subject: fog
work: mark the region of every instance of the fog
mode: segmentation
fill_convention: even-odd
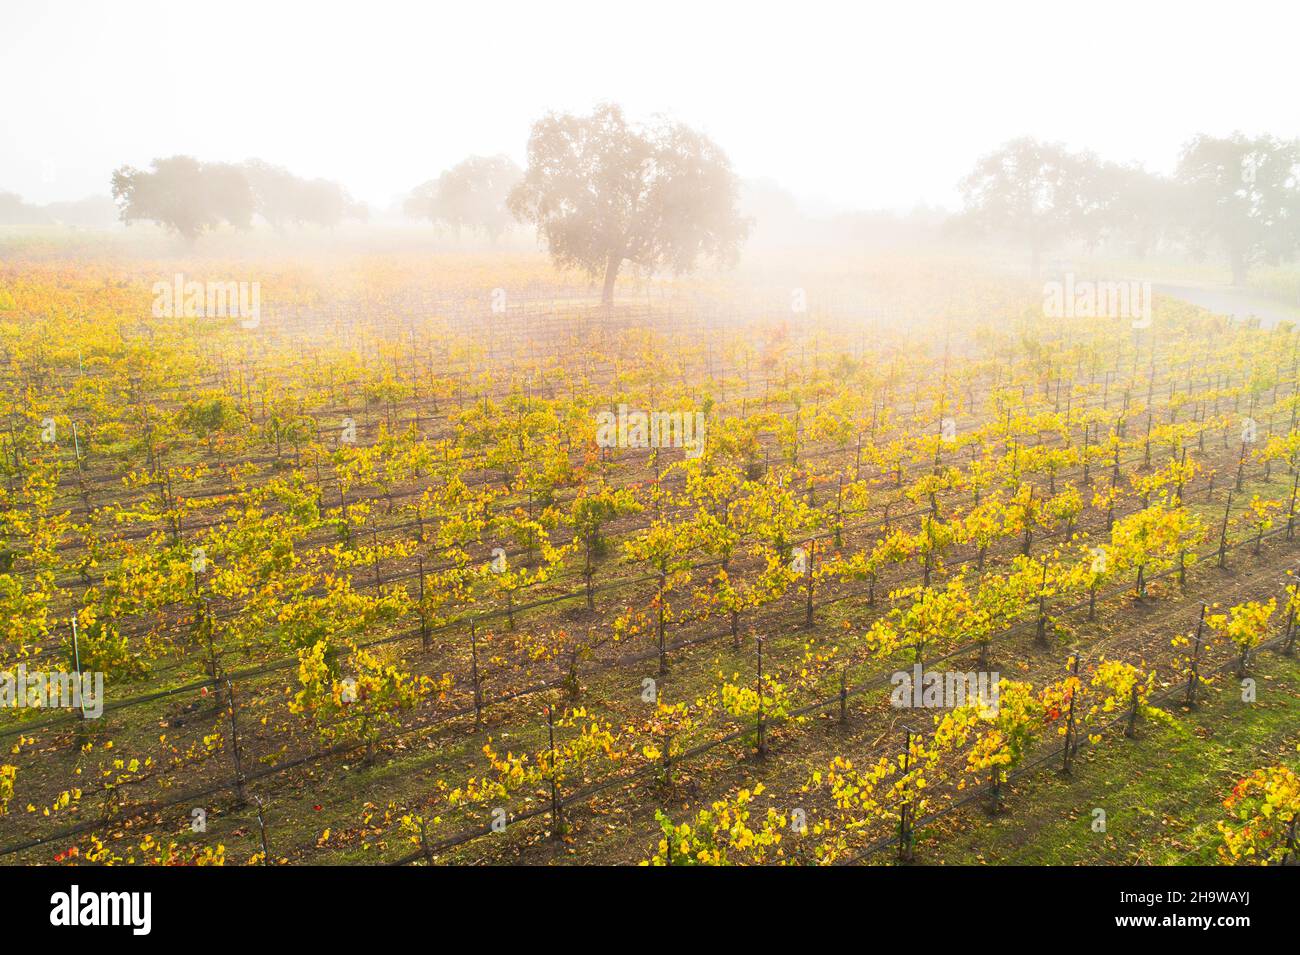
[[[1226,19],[1214,6],[1184,4],[1176,17],[1128,4],[925,4],[887,10],[830,4],[710,7],[672,2],[647,11],[582,2],[446,9],[414,4],[275,6],[251,4],[73,3],[9,3],[0,14],[0,87],[8,96],[0,141],[0,227],[122,235],[127,224],[134,254],[232,256],[400,251],[546,253],[560,273],[581,272],[609,305],[621,273],[649,277],[749,266],[751,277],[798,248],[850,255],[958,250],[1032,279],[1080,267],[1107,277],[1249,286],[1295,303],[1290,267],[1300,249],[1300,111],[1295,108],[1291,47],[1300,15],[1287,3],[1240,3]]]
[[[587,111],[600,101],[618,102],[636,118],[663,113],[706,133],[725,148],[740,177],[775,181],[811,210],[909,210],[920,204],[956,208],[959,183],[977,157],[1023,134],[1168,173],[1193,133],[1300,135],[1300,113],[1295,104],[1294,42],[1300,13],[1289,3],[1142,5],[1123,2],[859,5],[814,2],[791,5],[660,3],[648,8],[604,3],[364,4],[176,3],[8,0],[0,8],[0,189],[39,204],[107,195],[111,170],[179,153],[227,163],[258,157],[304,177],[337,180],[376,211],[468,155],[506,155],[522,166],[530,123],[548,111]]]

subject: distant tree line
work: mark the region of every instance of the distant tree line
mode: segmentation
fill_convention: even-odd
[[[1126,242],[1131,252],[1141,258],[1159,243],[1176,244],[1196,259],[1215,246],[1226,256],[1235,284],[1244,284],[1251,266],[1289,261],[1300,251],[1300,141],[1235,135],[1223,139],[1201,134],[1185,145],[1173,176],[1163,177],[1137,166],[1101,161],[1091,152],[1072,152],[1059,145],[1023,138],[1012,141],[980,160],[961,184],[966,208],[955,222],[984,234],[1010,238],[1027,246],[1036,275],[1043,254],[1070,240],[1091,247],[1114,241]]]
[[[324,179],[304,180],[284,169],[255,159],[242,164],[204,163],[186,155],[155,159],[147,171],[124,165],[112,174],[112,194],[123,222],[146,220],[157,222],[192,242],[204,233],[224,224],[239,229],[250,228],[255,215],[279,231],[292,226],[314,225],[332,228],[346,218],[365,219],[366,207],[353,201],[341,185]]]
[[[117,208],[107,196],[90,196],[77,200],[55,202],[39,205],[26,202],[16,193],[0,191],[0,226],[38,226],[61,225],[71,227],[99,228],[112,225],[117,220]]]
[[[523,176],[523,171],[506,156],[485,157],[471,156],[443,173],[436,179],[427,181],[413,190],[403,204],[404,213],[411,218],[424,219],[451,229],[459,238],[463,230],[480,230],[494,245],[515,220],[507,205],[507,196]]]
[[[524,170],[504,156],[472,156],[412,190],[402,204],[406,214],[453,230],[479,232],[495,244],[515,220],[532,225],[558,267],[581,269],[601,285],[603,303],[611,303],[620,271],[627,262],[647,272],[687,273],[707,259],[724,266],[734,263],[753,223],[739,213],[739,183],[724,152],[704,134],[678,123],[633,124],[615,104],[601,104],[589,115],[549,114],[532,125]],[[957,228],[1023,243],[1037,274],[1044,254],[1069,242],[1093,248],[1122,242],[1138,258],[1159,247],[1175,246],[1195,259],[1221,248],[1237,284],[1244,284],[1251,266],[1289,261],[1300,251],[1300,141],[1234,135],[1226,138],[1199,135],[1185,145],[1174,173],[1168,177],[1029,138],[1013,140],[979,161],[961,184],[965,208],[952,222]],[[241,164],[207,163],[178,156],[154,161],[147,172],[125,167],[113,173],[113,194],[123,220],[153,219],[191,240],[222,224],[246,229],[257,215],[277,229],[308,224],[330,227],[366,212],[336,182],[304,179],[256,159]]]

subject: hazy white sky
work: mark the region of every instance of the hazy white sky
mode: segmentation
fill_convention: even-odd
[[[455,2],[185,2],[0,0],[0,188],[42,202],[107,192],[111,169],[181,152],[209,160],[267,159],[305,175],[337,179],[358,197],[380,205],[467,155],[503,152],[522,162],[529,122],[548,110],[585,110],[601,99],[619,101],[635,118],[662,112],[706,130],[727,150],[741,176],[773,178],[801,197],[849,206],[907,208],[919,202],[955,205],[955,184],[978,155],[1016,135],[1029,134],[1167,171],[1190,133],[1244,131],[1300,137],[1299,3],[1289,2],[1127,2],[773,3],[466,0]]]

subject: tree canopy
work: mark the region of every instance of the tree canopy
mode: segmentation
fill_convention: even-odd
[[[1098,164],[1090,154],[1075,155],[1058,144],[1042,143],[1030,138],[1021,138],[1008,143],[993,153],[980,159],[961,185],[966,205],[965,221],[982,231],[1014,235],[1028,244],[1036,275],[1041,254],[1048,248],[1079,230],[1091,210],[1090,184]]]
[[[336,226],[344,217],[365,218],[365,208],[352,200],[342,186],[324,179],[305,180],[280,167],[254,159],[243,164],[203,163],[187,155],[154,160],[148,172],[124,166],[112,173],[112,194],[124,222],[150,219],[192,241],[224,223],[239,229],[249,228],[255,213],[278,230],[288,225],[314,224],[326,227]]]
[[[251,159],[244,164],[243,168],[254,194],[257,213],[269,224],[279,230],[290,224],[298,226],[309,224],[332,228],[346,217],[364,218],[364,211],[338,183],[319,178],[311,180],[300,178],[282,167],[275,166],[258,159]]]
[[[981,160],[961,184],[966,208],[958,221],[978,231],[1012,237],[1028,247],[1036,274],[1041,253],[1069,239],[1091,244],[1109,238],[1126,237],[1140,256],[1162,237],[1176,237],[1195,252],[1207,241],[1221,245],[1236,284],[1244,284],[1250,266],[1290,258],[1300,246],[1300,141],[1279,140],[1269,136],[1250,138],[1238,133],[1224,139],[1200,134],[1186,145],[1174,176],[1165,178],[1136,166],[1100,162],[1092,153],[1073,153],[1062,146],[1024,138],[1011,141]]]
[[[1300,245],[1300,143],[1266,136],[1248,138],[1239,133],[1225,139],[1198,135],[1184,149],[1175,177],[1187,194],[1191,230],[1219,241],[1227,254],[1235,284],[1244,284],[1249,266],[1262,261],[1275,262],[1292,254]]]
[[[528,143],[526,173],[509,197],[509,207],[519,219],[534,224],[558,267],[583,269],[594,278],[603,275],[602,302],[610,304],[621,263],[628,261],[648,269],[668,269],[677,275],[694,269],[703,257],[724,265],[733,264],[750,227],[738,212],[738,185],[724,152],[706,136],[679,123],[661,122],[646,127],[628,124],[619,106],[604,103],[590,115],[552,114],[534,123]]]
[[[122,221],[153,220],[176,232],[190,242],[224,222],[237,228],[249,228],[255,208],[254,194],[246,177],[238,166],[221,163],[201,163],[188,155],[153,160],[150,171],[141,171],[125,165],[114,172],[112,178],[112,196],[117,201]]]
[[[506,156],[490,157],[470,156],[438,177],[419,186],[409,195],[404,204],[404,213],[413,218],[422,218],[451,228],[459,235],[463,229],[480,229],[494,244],[514,220],[506,204],[509,193],[522,177],[522,170]]]

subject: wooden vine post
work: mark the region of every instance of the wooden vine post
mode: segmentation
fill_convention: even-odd
[[[756,682],[757,696],[757,719],[756,723],[757,739],[756,753],[760,758],[765,756],[767,752],[765,733],[765,715],[763,689],[763,637],[758,637],[756,642],[757,650],[757,678]]]
[[[1199,664],[1201,651],[1203,643],[1203,634],[1207,605],[1202,603],[1194,644],[1193,654],[1190,662],[1185,702],[1190,709],[1196,706],[1196,692],[1199,682]]]
[[[428,651],[430,647],[430,636],[425,606],[425,575],[422,555],[417,557],[418,587],[418,600],[421,641],[423,650]]]
[[[1066,731],[1063,752],[1062,774],[1067,776],[1071,775],[1073,758],[1077,749],[1076,736],[1076,698],[1078,694],[1079,686],[1077,680],[1079,672],[1079,660],[1076,653],[1072,658],[1070,671],[1072,676],[1076,679],[1076,684],[1071,690],[1067,713]]]
[[[475,622],[471,617],[470,624],[471,658],[471,679],[472,683],[475,715],[475,727],[479,725],[481,721],[483,706],[482,686],[479,673],[476,629]]]
[[[548,704],[546,709],[550,757],[549,788],[550,792],[552,839],[557,840],[562,839],[562,822],[560,816],[560,804],[558,792],[555,736],[553,707]]]
[[[913,805],[911,795],[904,784],[904,794],[899,807],[898,861],[900,864],[913,861],[914,857]],[[905,739],[902,768],[904,781],[911,768],[911,744],[914,732],[910,727],[904,727]]]
[[[235,769],[235,778],[234,783],[236,791],[237,805],[244,805],[247,800],[245,789],[245,778],[242,766],[242,760],[237,717],[237,705],[231,680],[227,679],[226,684],[231,733],[232,753]]]

